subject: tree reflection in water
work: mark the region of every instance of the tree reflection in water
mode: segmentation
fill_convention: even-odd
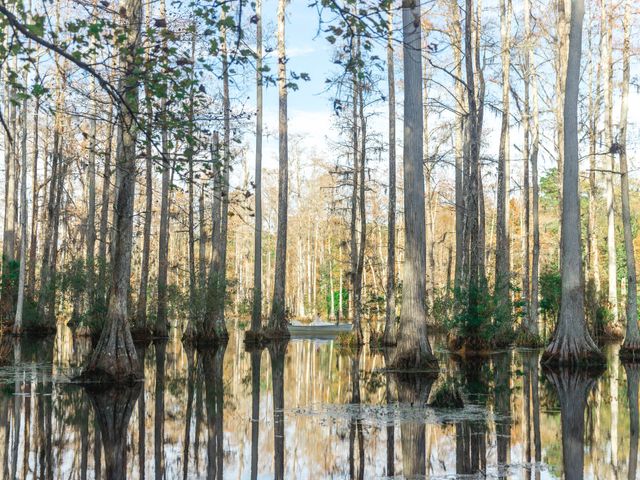
[[[131,416],[136,402],[143,388],[142,381],[129,386],[114,386],[108,387],[87,385],[85,390],[90,400],[97,423],[100,430],[104,454],[106,479],[111,480],[127,480],[127,432]]]
[[[224,400],[223,364],[227,343],[218,343],[214,347],[202,349],[199,353],[203,369],[206,398],[207,424],[207,474],[207,480],[222,479],[224,470],[224,418],[223,414]]]
[[[403,475],[407,479],[422,478],[426,475],[426,421],[417,421],[402,421],[400,427]],[[398,402],[402,405],[408,405],[413,409],[419,409],[426,408],[430,392],[435,379],[432,374],[403,372],[393,373],[393,379],[398,397]]]
[[[274,440],[274,479],[279,480],[284,479],[284,463],[285,441],[284,416],[284,377],[285,357],[288,341],[276,341],[271,343],[267,347],[271,362],[273,390],[273,398]]]
[[[544,372],[547,378],[554,386],[557,393],[560,406],[562,441],[562,455],[564,471],[566,480],[574,480],[583,479],[584,471],[584,413],[588,395],[603,371],[582,369],[558,368],[554,369],[545,369]]]
[[[128,443],[124,452],[115,437],[118,423],[98,416],[106,401],[98,398],[93,405],[83,389],[68,382],[89,348],[69,336],[45,341],[21,340],[19,352],[10,351],[9,363],[0,368],[0,479],[67,478],[79,480],[123,476],[138,479],[273,478],[361,478],[472,475],[518,478],[562,478],[564,444],[568,479],[583,465],[585,479],[638,477],[638,368],[624,363],[619,367],[618,462],[614,471],[610,439],[612,414],[610,373],[615,369],[610,357],[609,374],[598,382],[599,389],[584,387],[563,372],[539,376],[539,351],[519,351],[461,362],[441,354],[444,384],[463,393],[465,408],[454,410],[424,407],[429,395],[436,393],[424,377],[383,370],[383,357],[364,347],[357,356],[351,349],[336,357],[332,343],[291,341],[267,346],[269,359],[263,359],[261,350],[246,351],[234,335],[226,346],[191,351],[174,340],[152,346],[137,346],[140,359],[145,358],[145,396],[139,395],[131,413],[127,413],[127,399],[107,398],[121,417],[131,416],[118,424]],[[578,454],[584,446],[584,460]]]

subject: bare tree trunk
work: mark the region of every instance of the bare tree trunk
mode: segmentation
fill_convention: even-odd
[[[145,84],[146,129],[145,156],[145,210],[143,232],[143,240],[140,279],[136,312],[135,316],[139,327],[145,328],[147,321],[147,296],[149,273],[150,245],[151,241],[151,226],[153,214],[153,154],[152,150],[153,120],[153,110],[151,93]],[[146,25],[149,29],[151,18],[151,3],[147,3]]]
[[[354,120],[357,114],[357,120],[354,124],[354,190],[357,184],[358,215],[359,219],[359,240],[357,244],[357,252],[354,256],[355,268],[353,272],[354,284],[354,316],[353,327],[355,335],[355,340],[358,345],[363,344],[362,319],[363,274],[366,242],[366,218],[365,185],[366,141],[366,120],[364,114],[364,100],[362,91],[363,87],[360,82],[359,77],[361,66],[360,40],[358,36],[355,40],[355,55],[353,59],[356,63],[353,74],[354,102]],[[358,126],[361,135],[359,145],[357,140],[358,134]],[[358,176],[357,183],[355,180]]]
[[[530,221],[531,217],[530,168],[531,147],[530,143],[531,131],[530,87],[531,81],[530,69],[532,48],[531,44],[532,40],[530,23],[531,11],[530,0],[524,0],[524,40],[525,44],[524,73],[524,102],[522,119],[523,127],[523,159],[524,163],[523,172],[523,201],[524,207],[523,220],[523,254],[522,300],[524,304],[524,328],[531,333],[530,300],[530,280],[531,276],[530,265]]]
[[[87,174],[88,196],[88,202],[86,222],[86,258],[87,280],[87,304],[89,309],[93,309],[95,298],[95,254],[96,232],[95,222],[96,218],[96,173],[97,123],[98,105],[97,107],[95,81],[93,78],[91,91],[93,96],[89,133],[89,149]]]
[[[454,129],[455,175],[455,263],[454,286],[456,297],[460,292],[463,274],[464,240],[465,209],[464,178],[464,161],[466,157],[464,149],[465,121],[465,116],[463,112],[466,103],[464,89],[464,85],[462,81],[463,70],[462,51],[462,33],[459,8],[458,2],[450,2],[451,20],[451,40],[454,45],[453,52],[456,78],[454,90],[458,107],[461,111],[458,115]]]
[[[3,276],[2,289],[0,293],[0,313],[9,323],[13,321],[15,312],[14,308],[16,288],[12,279],[15,258],[16,236],[16,211],[18,203],[18,193],[16,188],[17,150],[15,143],[16,137],[16,120],[15,89],[6,81],[6,88],[7,108],[9,115],[7,128],[12,132],[11,136],[5,135],[4,149],[5,161],[5,204],[2,261],[2,272]],[[17,56],[15,56],[13,70],[17,72]]]
[[[591,338],[586,325],[584,311],[584,287],[582,265],[579,183],[579,164],[577,110],[579,87],[582,31],[584,12],[584,0],[572,0],[570,37],[565,88],[564,115],[564,156],[562,209],[561,260],[561,303],[560,314],[553,340],[543,354],[543,362],[550,364],[562,364],[601,363],[605,358]]]
[[[396,331],[395,327],[396,317],[395,259],[396,225],[396,114],[395,73],[393,42],[393,9],[390,5],[387,11],[387,65],[388,87],[388,139],[389,147],[388,224],[387,270],[385,325],[383,340],[384,345],[393,345],[396,341]]]
[[[613,93],[612,31],[610,24],[609,11],[610,7],[607,0],[603,0],[601,6],[601,15],[603,42],[601,62],[605,72],[604,85],[604,144],[607,151],[605,156],[606,162],[606,167],[609,171],[605,174],[606,182],[607,224],[607,248],[608,270],[608,300],[613,318],[610,333],[618,335],[619,325],[618,298],[617,289],[617,268],[615,212],[614,187],[615,156],[610,149],[613,141],[612,129]]]
[[[100,236],[98,257],[99,259],[98,281],[99,297],[101,303],[105,301],[106,279],[107,251],[107,244],[109,237],[109,232],[108,228],[110,195],[111,187],[111,161],[113,137],[113,121],[112,123],[113,108],[109,104],[108,109],[107,131],[105,145],[104,169],[102,187],[102,199],[100,225]]]
[[[531,264],[531,289],[529,315],[529,331],[534,337],[538,335],[539,284],[540,233],[539,220],[539,187],[538,172],[539,132],[539,115],[538,84],[535,63],[530,62],[528,67],[533,105],[532,122],[533,136],[530,156],[532,176],[532,213],[533,235],[532,255]],[[530,52],[534,45],[528,46]],[[529,10],[529,17],[532,15]]]
[[[192,339],[196,336],[196,329],[195,322],[200,312],[200,300],[202,297],[199,293],[196,278],[195,243],[194,196],[194,148],[195,142],[193,141],[194,121],[194,102],[195,88],[192,82],[188,107],[188,122],[187,133],[189,140],[187,146],[186,154],[188,165],[188,245],[189,256],[188,260],[189,276],[189,295],[190,305],[186,328],[183,334],[183,338]],[[195,66],[196,60],[195,55],[197,28],[194,22],[191,43],[191,64],[194,66],[191,72],[191,81],[195,82]]]
[[[228,335],[224,317],[224,313],[226,297],[226,259],[227,241],[229,177],[230,167],[230,112],[229,81],[226,28],[223,33],[222,56],[223,97],[224,135],[222,150],[222,162],[220,170],[216,175],[214,191],[213,234],[213,240],[212,265],[210,271],[207,311],[207,324],[205,337],[207,341],[227,339]]]
[[[510,148],[509,133],[510,97],[510,62],[511,0],[500,0],[501,49],[502,73],[502,115],[498,167],[497,218],[495,259],[495,287],[494,294],[496,302],[495,320],[500,325],[510,321],[511,314],[510,293],[510,247],[509,214]]]
[[[163,99],[160,106],[162,171],[161,188],[161,199],[158,256],[157,316],[154,331],[155,336],[167,337],[167,318],[168,256],[169,238],[170,183],[171,177],[172,163],[169,158],[166,103]],[[161,18],[166,19],[166,13],[165,0],[161,0]]]
[[[404,80],[405,84],[404,113],[404,151],[403,155],[404,177],[405,245],[405,256],[403,270],[403,292],[397,348],[393,360],[393,365],[411,369],[426,368],[437,370],[437,361],[433,355],[427,338],[425,300],[426,276],[424,174],[422,166],[423,155],[422,76],[420,5],[417,0],[403,0],[402,7]]]
[[[625,358],[631,357],[632,360],[640,359],[640,332],[638,326],[637,289],[637,281],[629,196],[629,175],[627,161],[627,131],[629,100],[631,33],[630,18],[631,14],[629,2],[625,2],[625,9],[623,23],[624,38],[623,43],[623,71],[619,138],[618,148],[620,159],[622,219],[624,230],[624,238],[627,272],[626,334],[620,353]]]
[[[40,185],[38,181],[39,134],[39,116],[40,100],[37,96],[34,107],[33,128],[33,143],[34,147],[32,165],[32,206],[31,233],[29,257],[28,279],[27,284],[29,297],[33,298],[36,287],[36,261],[38,242],[38,223],[39,209],[39,195]]]
[[[27,99],[25,98],[22,103],[21,122],[22,133],[21,138],[21,150],[22,164],[20,170],[20,225],[21,229],[20,234],[20,261],[16,311],[13,329],[13,334],[20,334],[22,330],[26,278],[27,256],[27,237],[28,233],[27,229],[28,217],[27,190],[27,122],[28,108]],[[28,74],[25,70],[24,79],[24,83],[27,84],[28,78]]]
[[[276,260],[272,308],[269,323],[269,329],[274,336],[287,337],[288,333],[286,322],[285,297],[286,273],[287,225],[288,190],[288,151],[287,88],[285,40],[285,14],[286,0],[278,0],[278,78],[279,100],[279,158],[278,191],[278,219],[276,249]]]
[[[255,215],[254,238],[254,262],[252,315],[251,330],[258,333],[262,326],[262,210],[262,157],[263,123],[263,61],[262,16],[262,0],[256,0],[256,105],[256,145],[255,174]]]
[[[122,144],[118,151],[122,156],[117,159],[117,174],[120,178],[116,201],[115,250],[111,288],[106,320],[99,341],[82,373],[82,377],[117,383],[142,378],[143,374],[131,336],[128,319],[128,293],[130,281],[133,223],[133,203],[135,191],[136,161],[136,140],[137,130],[134,119],[138,109],[138,89],[140,81],[135,71],[137,63],[137,51],[139,47],[142,16],[142,0],[127,0],[125,6],[127,13],[127,30],[128,34],[125,46],[121,51],[120,62],[124,70],[119,89],[127,106],[121,105],[119,116],[120,137]]]

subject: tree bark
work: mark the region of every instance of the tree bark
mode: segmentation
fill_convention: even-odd
[[[426,327],[425,295],[426,283],[426,244],[423,158],[422,73],[421,38],[421,13],[419,1],[413,0],[403,0],[402,6],[404,79],[405,85],[404,112],[404,150],[403,157],[404,179],[405,253],[403,272],[403,293],[397,345],[393,360],[394,366],[412,369],[424,369],[437,370],[437,361],[432,353],[427,336]]]
[[[278,75],[279,107],[279,159],[278,182],[278,220],[276,246],[276,260],[272,306],[268,327],[273,336],[288,337],[286,317],[285,292],[286,278],[287,224],[288,198],[288,145],[287,90],[285,41],[285,16],[286,0],[278,0]]]
[[[167,337],[167,291],[169,232],[170,217],[169,219],[171,177],[172,163],[169,159],[166,102],[163,98],[160,105],[161,141],[162,168],[161,189],[161,199],[158,256],[158,264],[157,311],[156,324],[154,327],[154,335],[161,337]],[[166,19],[166,11],[165,0],[161,0],[161,18]],[[167,48],[166,41],[164,39],[164,48]]]
[[[124,70],[120,88],[122,96],[127,105],[121,105],[119,116],[119,124],[121,145],[118,151],[121,155],[117,162],[117,174],[120,178],[116,201],[115,250],[111,287],[106,321],[96,347],[92,353],[82,373],[83,378],[115,383],[128,382],[142,378],[143,374],[131,336],[128,320],[128,292],[130,284],[133,219],[133,203],[135,191],[136,161],[136,140],[137,130],[134,119],[138,106],[138,90],[140,81],[135,71],[137,63],[136,59],[139,46],[142,15],[142,0],[127,0],[126,4],[128,37],[119,57]]]
[[[262,158],[263,124],[263,68],[262,9],[262,0],[256,0],[256,117],[256,130],[255,186],[255,204],[254,249],[253,297],[251,331],[258,332],[262,326]]]
[[[396,291],[395,284],[396,272],[395,268],[396,218],[396,112],[395,73],[393,42],[393,9],[390,3],[387,13],[387,45],[386,49],[387,57],[388,99],[388,106],[389,180],[388,190],[389,194],[388,205],[388,229],[386,303],[385,318],[385,326],[383,340],[384,345],[393,345],[396,341]]]
[[[561,301],[560,314],[554,337],[543,355],[543,362],[548,364],[571,365],[585,363],[600,363],[604,361],[604,357],[592,339],[586,326],[584,311],[584,286],[583,282],[579,187],[579,164],[577,110],[579,87],[582,32],[584,9],[584,0],[572,0],[571,23],[564,104],[564,155],[562,211],[561,258]]]
[[[627,132],[629,100],[631,35],[630,30],[630,4],[626,1],[623,23],[624,38],[623,43],[623,71],[621,105],[619,140],[618,148],[620,160],[622,217],[624,232],[624,238],[627,272],[626,327],[625,339],[619,354],[624,357],[629,357],[633,360],[640,360],[640,331],[638,327],[637,280],[630,205],[629,196],[629,175],[627,161]]]
[[[613,317],[609,333],[618,334],[619,326],[618,296],[617,289],[617,265],[615,213],[614,186],[615,157],[611,149],[613,138],[612,132],[613,96],[613,70],[612,47],[612,33],[609,15],[610,6],[607,0],[602,0],[601,7],[601,32],[603,40],[601,62],[605,72],[604,85],[604,144],[606,149],[605,160],[608,171],[605,175],[606,183],[607,231],[608,298],[609,307]]]
[[[510,290],[510,247],[509,214],[510,148],[509,133],[510,97],[510,62],[511,0],[500,0],[501,50],[502,74],[502,114],[498,166],[497,218],[496,233],[495,268],[495,286],[494,293],[496,304],[495,319],[498,324],[504,324],[510,321],[511,313]]]

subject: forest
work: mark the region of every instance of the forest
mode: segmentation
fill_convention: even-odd
[[[288,478],[407,478],[475,474],[505,478],[609,478],[615,474],[635,478],[638,459],[640,352],[635,248],[639,240],[640,179],[635,172],[639,129],[638,4],[625,0],[0,0],[0,111],[2,251],[0,288],[0,437],[3,478]],[[314,430],[319,445],[307,444]]]

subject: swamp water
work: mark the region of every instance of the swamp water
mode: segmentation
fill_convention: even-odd
[[[635,478],[638,444],[637,428],[630,434],[630,424],[638,421],[638,381],[640,369],[620,364],[616,345],[607,346],[608,369],[596,377],[563,371],[549,374],[539,368],[539,351],[508,351],[468,363],[458,362],[443,350],[441,340],[432,339],[442,369],[435,383],[420,376],[400,375],[385,371],[385,354],[365,348],[357,356],[329,341],[295,340],[251,353],[244,350],[241,331],[233,330],[227,348],[197,352],[185,349],[173,331],[171,340],[138,349],[144,358],[145,382],[137,387],[94,392],[69,383],[90,351],[88,340],[74,340],[66,327],[54,339],[14,343],[10,364],[0,368],[0,479],[83,479],[87,478],[214,479],[434,478],[562,478]],[[426,406],[426,400],[453,388],[460,389],[465,407],[448,411]]]

